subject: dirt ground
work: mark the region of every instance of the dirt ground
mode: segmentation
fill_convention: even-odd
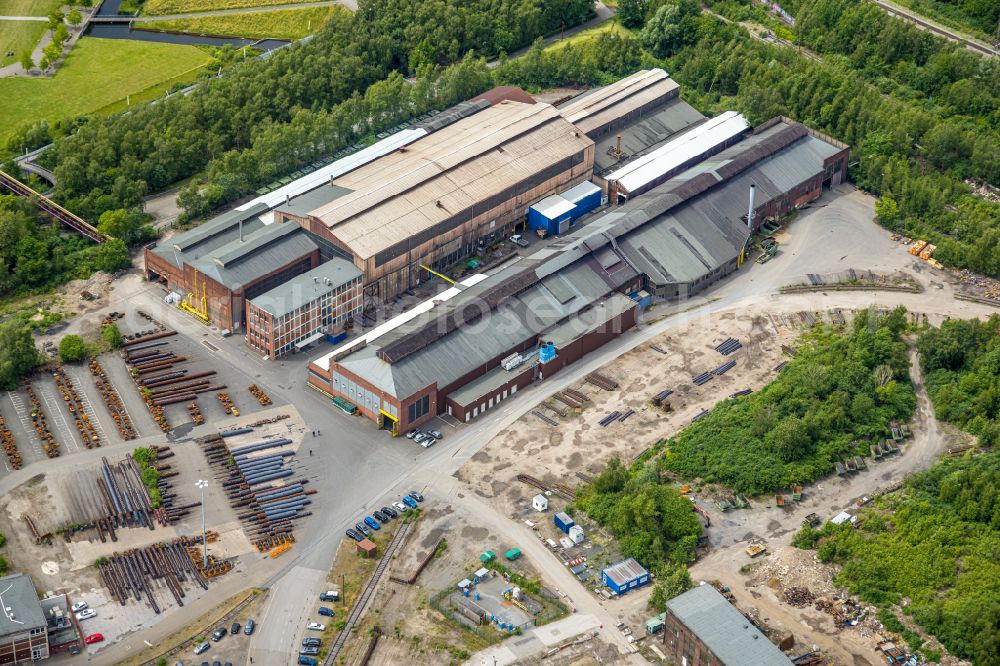
[[[538,490],[514,479],[519,472],[534,475],[549,483],[577,484],[576,471],[591,475],[599,473],[613,455],[629,461],[650,446],[682,429],[700,412],[733,393],[748,388],[756,390],[775,378],[775,366],[783,360],[782,345],[792,345],[800,323],[791,317],[726,313],[697,320],[673,333],[659,337],[604,366],[599,373],[619,383],[618,389],[608,392],[584,381],[572,388],[588,396],[590,402],[581,409],[574,409],[555,399],[544,402],[566,412],[565,418],[543,405],[536,410],[559,422],[558,427],[550,426],[529,412],[500,434],[470,460],[457,475],[481,496],[496,501],[499,509],[508,514],[525,505]],[[693,376],[715,369],[731,359],[737,366],[699,387],[691,382]],[[713,348],[728,337],[738,338],[745,346],[735,353],[724,357]],[[675,392],[668,398],[673,412],[664,412],[652,405],[651,398],[667,388]],[[636,412],[626,420],[601,427],[599,421],[614,410],[624,412],[630,408]]]

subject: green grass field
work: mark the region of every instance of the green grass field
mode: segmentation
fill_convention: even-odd
[[[143,6],[142,14],[151,16],[160,15],[169,15],[230,9],[262,7],[289,4],[296,4],[305,0],[147,0]]]
[[[144,24],[144,27],[153,27],[160,29],[218,36],[227,36],[260,39],[272,38],[279,39],[299,39],[317,30],[337,11],[347,11],[340,6],[320,7],[263,11],[217,16],[208,16],[197,18],[167,20]]]
[[[557,50],[563,48],[569,44],[578,44],[594,39],[603,33],[609,33],[622,35],[629,34],[630,31],[619,23],[617,19],[612,18],[595,27],[580,32],[564,40],[559,41],[547,47],[549,50]]]
[[[31,21],[0,21],[0,66],[5,66],[17,61],[22,51],[33,49],[46,30],[46,23]],[[64,0],[0,0],[0,15],[9,16],[46,16],[54,10],[62,6]],[[10,51],[14,55],[7,55]]]
[[[78,42],[54,77],[49,79],[0,78],[0,116],[6,121],[0,124],[0,145],[4,145],[10,133],[23,123],[44,117],[51,121],[104,110],[115,110],[114,104],[120,101],[123,105],[127,94],[136,102],[157,97],[175,82],[195,80],[198,70],[211,59],[208,53],[196,47],[113,39],[100,39],[85,37]]]

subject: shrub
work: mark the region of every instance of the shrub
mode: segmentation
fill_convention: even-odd
[[[79,361],[87,355],[87,350],[86,343],[79,335],[71,334],[63,337],[60,341],[58,348],[59,358],[63,363]]]

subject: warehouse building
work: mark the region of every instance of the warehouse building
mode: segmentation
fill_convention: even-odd
[[[362,291],[361,272],[350,262],[340,258],[333,258],[310,271],[294,278],[249,301],[247,305],[247,345],[270,359],[281,357],[299,351],[328,336],[333,340],[346,338],[347,331],[362,311]]]
[[[665,140],[705,121],[705,117],[679,97],[679,85],[667,76],[664,70],[657,68],[638,72],[612,84],[585,92],[560,105],[559,110],[568,121],[575,125],[596,142],[594,173],[597,178],[647,152]]]
[[[629,558],[601,570],[601,582],[617,595],[621,595],[630,590],[647,585],[651,579],[650,574],[634,558]]]
[[[524,219],[530,204],[588,179],[593,169],[594,143],[551,106],[505,100],[457,121],[427,137],[331,181],[331,185],[347,191],[309,213],[307,229],[327,241],[353,260],[364,275],[366,298],[384,302],[429,278],[424,266],[436,270],[448,268],[456,262],[479,251],[483,245],[506,236]]]
[[[634,326],[644,292],[666,301],[691,296],[737,269],[752,227],[818,198],[824,187],[838,184],[846,167],[847,147],[810,132],[794,121],[778,118],[761,126],[756,133],[673,177],[491,276],[477,276],[420,305],[418,314],[409,313],[310,363],[309,384],[330,396],[354,402],[365,415],[394,432],[418,426],[436,414],[446,414],[462,422],[474,418],[532,384],[547,377]],[[750,201],[751,184],[755,185],[756,200]],[[754,211],[751,225],[746,219],[749,209]]]
[[[705,584],[694,588],[668,601],[663,623],[664,646],[669,657],[675,661],[690,666],[743,666],[750,663],[756,666],[789,666],[793,662],[783,653],[724,597],[713,586]]]
[[[12,664],[42,660],[49,657],[47,622],[32,581],[24,574],[14,574],[0,578],[0,664]]]

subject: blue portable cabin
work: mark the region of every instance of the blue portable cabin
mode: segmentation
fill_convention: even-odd
[[[575,523],[573,519],[569,515],[564,512],[559,512],[554,515],[554,525],[563,532],[568,534],[569,530]]]
[[[571,225],[576,219],[600,206],[602,197],[602,192],[601,188],[589,181],[585,181],[562,193],[561,196],[574,205],[574,210],[570,213]]]
[[[627,591],[646,585],[650,582],[650,574],[634,558],[629,558],[603,569],[601,573],[601,582],[618,595],[622,595]]]
[[[529,227],[534,231],[543,230],[547,236],[553,236],[565,233],[568,229],[572,214],[575,209],[575,205],[560,195],[551,195],[532,205],[528,210],[528,219]]]

